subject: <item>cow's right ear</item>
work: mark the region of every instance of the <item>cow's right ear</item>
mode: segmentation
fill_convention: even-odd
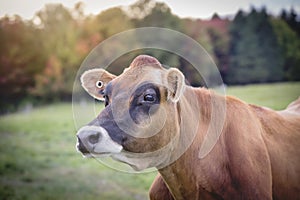
[[[180,98],[184,91],[185,85],[185,80],[184,76],[178,69],[174,68],[170,68],[167,72],[167,76],[166,77],[167,81],[168,95],[168,100],[175,102],[179,101]]]
[[[82,87],[93,97],[96,99],[103,101],[104,100],[103,93],[103,92],[105,88],[108,83],[109,82],[115,78],[117,77],[103,69],[92,69],[87,71],[86,71],[81,75],[81,79],[80,77]]]

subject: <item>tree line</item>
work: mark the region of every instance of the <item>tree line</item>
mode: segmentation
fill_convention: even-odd
[[[35,14],[33,20],[25,20],[18,16],[9,17],[5,16],[0,19],[0,86],[1,92],[0,107],[1,111],[8,110],[25,101],[32,101],[33,103],[66,100],[71,100],[72,88],[76,72],[84,59],[95,46],[109,37],[117,33],[134,28],[150,26],[170,28],[186,34],[201,44],[210,54],[214,59],[226,84],[243,84],[282,81],[300,81],[300,26],[299,17],[294,10],[282,10],[280,16],[273,16],[268,13],[266,8],[252,8],[250,12],[238,11],[232,19],[222,18],[215,14],[208,20],[181,18],[174,14],[166,4],[152,0],[139,0],[127,8],[115,7],[104,11],[96,15],[84,15],[82,3],[78,3],[71,9],[59,4],[49,4]],[[164,63],[180,68],[187,76],[191,84],[198,85],[201,78],[194,73],[189,65],[184,59],[162,51],[148,51]],[[114,65],[118,69],[128,66],[130,59],[115,60]],[[118,48],[117,44],[112,44],[112,48]],[[133,52],[132,57],[140,52]]]

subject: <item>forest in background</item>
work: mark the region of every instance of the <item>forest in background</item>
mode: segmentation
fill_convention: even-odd
[[[127,30],[140,27],[163,27],[178,31],[188,35],[202,45],[210,53],[221,73],[224,83],[231,85],[241,84],[292,81],[300,81],[300,23],[298,14],[292,9],[283,11],[277,16],[270,15],[265,7],[261,8],[252,7],[250,12],[239,11],[231,18],[220,17],[216,13],[208,20],[181,18],[174,14],[166,4],[152,0],[140,0],[128,7],[114,7],[95,15],[83,15],[84,3],[78,3],[72,8],[67,8],[60,4],[49,4],[35,14],[33,20],[25,20],[18,16],[5,16],[0,19],[0,112],[5,112],[27,102],[38,103],[58,101],[67,101],[71,99],[75,75],[81,64],[90,51],[100,43],[114,34]],[[171,66],[180,68],[185,74],[192,85],[197,85],[198,78],[193,76],[190,65],[180,57],[169,56],[165,51],[149,51],[163,63]],[[137,52],[124,59],[117,59],[113,64],[118,69],[126,67]],[[112,48],[120,48],[122,44],[113,44]]]

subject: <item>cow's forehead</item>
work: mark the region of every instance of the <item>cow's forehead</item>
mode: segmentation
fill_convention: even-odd
[[[145,83],[151,83],[158,86],[163,85],[164,81],[163,80],[164,74],[166,70],[164,68],[156,66],[141,66],[143,67],[128,68],[119,76],[114,80],[112,82],[112,87],[115,92],[122,92],[118,90],[122,90],[124,92],[133,92],[133,90],[137,89],[137,88]]]

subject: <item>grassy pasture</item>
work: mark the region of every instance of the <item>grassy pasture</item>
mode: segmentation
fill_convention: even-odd
[[[55,104],[47,106],[36,108],[28,112],[20,112],[3,116],[0,117],[0,199],[110,199],[147,199],[147,192],[156,173],[136,174],[123,173],[109,168],[99,163],[93,159],[84,159],[75,151],[76,133],[73,120],[71,104]],[[300,95],[300,83],[282,83],[278,84],[252,85],[248,86],[228,87],[227,94],[236,96],[247,102],[265,106],[277,109],[281,109],[285,107]]]
[[[228,87],[227,92],[228,96],[229,95],[235,96],[249,103],[264,106],[269,107],[276,110],[280,110],[286,108],[287,105],[296,99],[300,96],[300,82],[293,82],[291,83],[286,83],[266,84],[254,85],[238,86]]]

